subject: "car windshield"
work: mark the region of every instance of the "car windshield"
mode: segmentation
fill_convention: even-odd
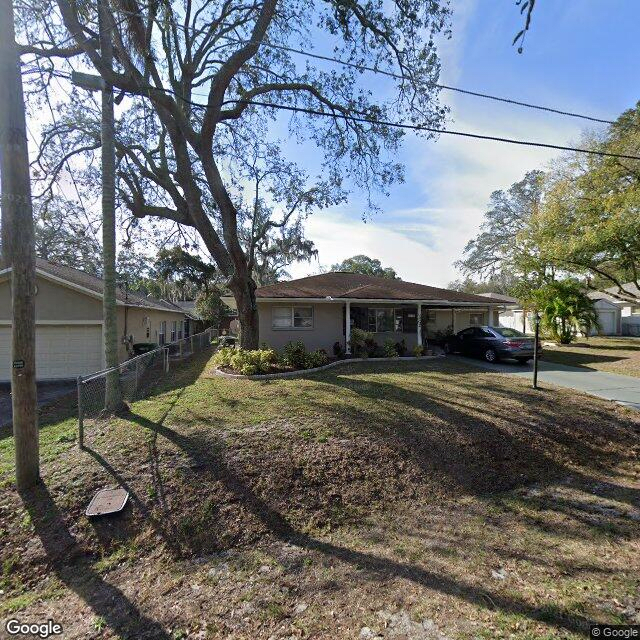
[[[527,337],[523,333],[517,330],[511,328],[497,327],[492,327],[492,330],[504,337],[508,338],[523,337]]]

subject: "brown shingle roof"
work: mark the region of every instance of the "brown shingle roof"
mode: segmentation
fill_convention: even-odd
[[[360,274],[343,272],[333,272],[264,286],[257,289],[256,294],[258,298],[341,298],[371,300],[375,299],[402,300],[443,300],[451,302],[487,304],[488,300],[480,296],[408,282]]]
[[[102,296],[104,288],[104,282],[102,279],[68,266],[56,264],[37,258],[36,261],[36,267],[43,272],[89,290]],[[117,301],[128,306],[148,308],[178,312],[183,311],[171,303],[160,300],[145,297],[131,292],[127,292],[119,286],[116,290],[116,297]]]

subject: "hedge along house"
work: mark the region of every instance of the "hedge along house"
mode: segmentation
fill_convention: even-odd
[[[104,343],[102,313],[103,280],[73,268],[37,259],[36,270],[36,371],[38,380],[69,379],[104,369]],[[118,357],[121,362],[130,357],[132,343],[168,343],[186,336],[190,330],[190,316],[182,308],[169,302],[147,298],[118,287],[116,296],[117,302]],[[9,380],[11,376],[11,268],[0,271],[0,381]]]
[[[404,339],[408,349],[424,344],[431,338],[474,325],[491,325],[497,322],[495,306],[488,298],[414,283],[346,272],[334,272],[260,287],[256,290],[259,318],[259,341],[280,351],[288,342],[302,341],[308,350],[323,349],[330,354],[336,342],[349,354],[351,329],[356,327],[372,333],[379,345],[390,339],[397,343]],[[224,301],[234,309],[236,304],[232,297],[224,297]]]

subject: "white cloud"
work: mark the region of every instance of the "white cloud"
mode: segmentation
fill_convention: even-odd
[[[459,275],[453,266],[468,240],[476,235],[492,191],[507,188],[531,169],[544,169],[560,151],[443,135],[435,142],[407,135],[400,160],[405,164],[409,183],[419,190],[408,198],[406,188],[393,190],[387,202],[385,212],[366,224],[353,218],[351,212],[345,208],[320,213],[309,219],[306,235],[317,244],[320,264],[328,265],[361,253],[380,259],[384,265],[394,267],[403,279],[439,286],[444,286]],[[577,121],[519,107],[443,91],[442,98],[452,109],[447,129],[564,145],[579,138],[582,127]],[[456,7],[454,30],[455,38],[440,45],[444,77],[448,83],[457,84],[463,62],[461,44],[468,23],[477,6],[475,0],[466,0]],[[318,264],[294,265],[290,272],[297,278],[317,271]],[[393,200],[397,200],[410,201],[411,208],[400,208]]]

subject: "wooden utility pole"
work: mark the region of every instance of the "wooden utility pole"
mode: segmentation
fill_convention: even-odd
[[[101,140],[103,256],[103,274],[104,280],[103,303],[103,313],[106,367],[118,367],[117,309],[116,304],[116,232],[115,209],[115,133],[113,87],[105,82],[102,87]],[[98,11],[101,55],[106,65],[111,69],[113,62],[112,31],[112,22],[107,0],[98,0]],[[109,412],[119,409],[122,402],[118,371],[107,373],[105,395],[105,410]]]
[[[3,267],[12,267],[11,285],[12,299],[12,402],[17,486],[19,490],[29,490],[39,481],[39,439],[37,419],[36,369],[35,358],[35,247],[24,99],[20,70],[20,63],[15,40],[13,8],[11,0],[0,0],[0,157]]]

